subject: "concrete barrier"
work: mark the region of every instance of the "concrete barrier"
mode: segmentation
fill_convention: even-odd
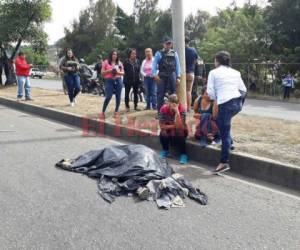
[[[155,149],[160,149],[159,140],[157,136],[148,132],[141,131],[134,128],[130,128],[110,123],[82,117],[78,115],[39,106],[30,103],[18,102],[4,97],[0,97],[0,104],[12,108],[49,119],[69,125],[81,128],[89,129],[92,132],[96,132],[99,136],[104,135],[121,139],[132,143],[143,144]],[[238,173],[238,174],[274,184],[286,187],[291,189],[300,191],[300,167],[282,163],[268,159],[254,156],[242,153],[232,153],[230,157],[230,163],[232,172]],[[187,147],[188,155],[191,160],[210,166],[217,166],[220,154],[220,150],[212,147],[201,148],[195,141],[187,141]]]

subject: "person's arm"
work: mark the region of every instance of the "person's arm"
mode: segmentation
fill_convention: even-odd
[[[176,128],[175,124],[167,125],[167,124],[163,122],[159,122],[160,128],[162,131],[165,130],[175,129]]]
[[[154,76],[158,76],[158,66],[160,59],[161,61],[161,57],[162,57],[160,52],[158,51],[157,51],[154,58],[152,65],[152,75]]]
[[[177,52],[175,52],[176,67],[176,75],[177,79],[181,77],[181,71],[179,57]]]
[[[214,101],[213,104],[213,111],[212,115],[214,119],[216,119],[218,115],[218,106],[216,101]]]
[[[199,101],[200,97],[198,97],[194,102],[194,107],[193,105],[194,113],[194,118],[199,119],[200,119],[201,115],[202,114],[198,113],[199,107]]]
[[[120,63],[119,68],[117,72],[117,75],[120,76],[124,76],[125,72],[124,71],[124,67],[122,63]]]
[[[15,63],[16,67],[20,68],[21,69],[27,70],[27,69],[31,68],[32,65],[25,63],[21,63],[20,60],[16,60]]]
[[[147,60],[143,60],[140,70],[140,74],[144,77],[146,77],[146,73],[144,69],[144,68],[146,61]]]
[[[239,82],[238,87],[240,91],[247,93],[247,89],[242,79],[241,74],[239,74]]]
[[[211,100],[215,100],[216,101],[217,99],[215,91],[215,80],[213,72],[211,71],[209,74],[207,84],[207,92]]]

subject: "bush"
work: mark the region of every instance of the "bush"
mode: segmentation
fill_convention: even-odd
[[[298,89],[297,88],[294,92],[294,94],[295,98],[299,99],[300,97],[300,90]]]

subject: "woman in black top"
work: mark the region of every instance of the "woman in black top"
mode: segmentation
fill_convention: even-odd
[[[129,100],[129,96],[131,88],[133,88],[134,96],[134,110],[139,111],[138,107],[138,91],[140,83],[140,64],[137,58],[137,54],[136,49],[130,49],[128,54],[128,58],[124,63],[124,69],[125,73],[124,77],[125,93],[125,101],[126,111],[128,112],[130,111]]]

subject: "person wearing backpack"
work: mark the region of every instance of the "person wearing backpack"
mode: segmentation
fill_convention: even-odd
[[[164,99],[166,94],[172,95],[176,93],[176,85],[180,83],[181,73],[179,58],[177,52],[172,49],[173,43],[171,37],[164,37],[164,48],[161,50],[156,52],[153,62],[152,69],[152,74],[157,84],[157,108],[158,112],[159,112],[164,103]]]

